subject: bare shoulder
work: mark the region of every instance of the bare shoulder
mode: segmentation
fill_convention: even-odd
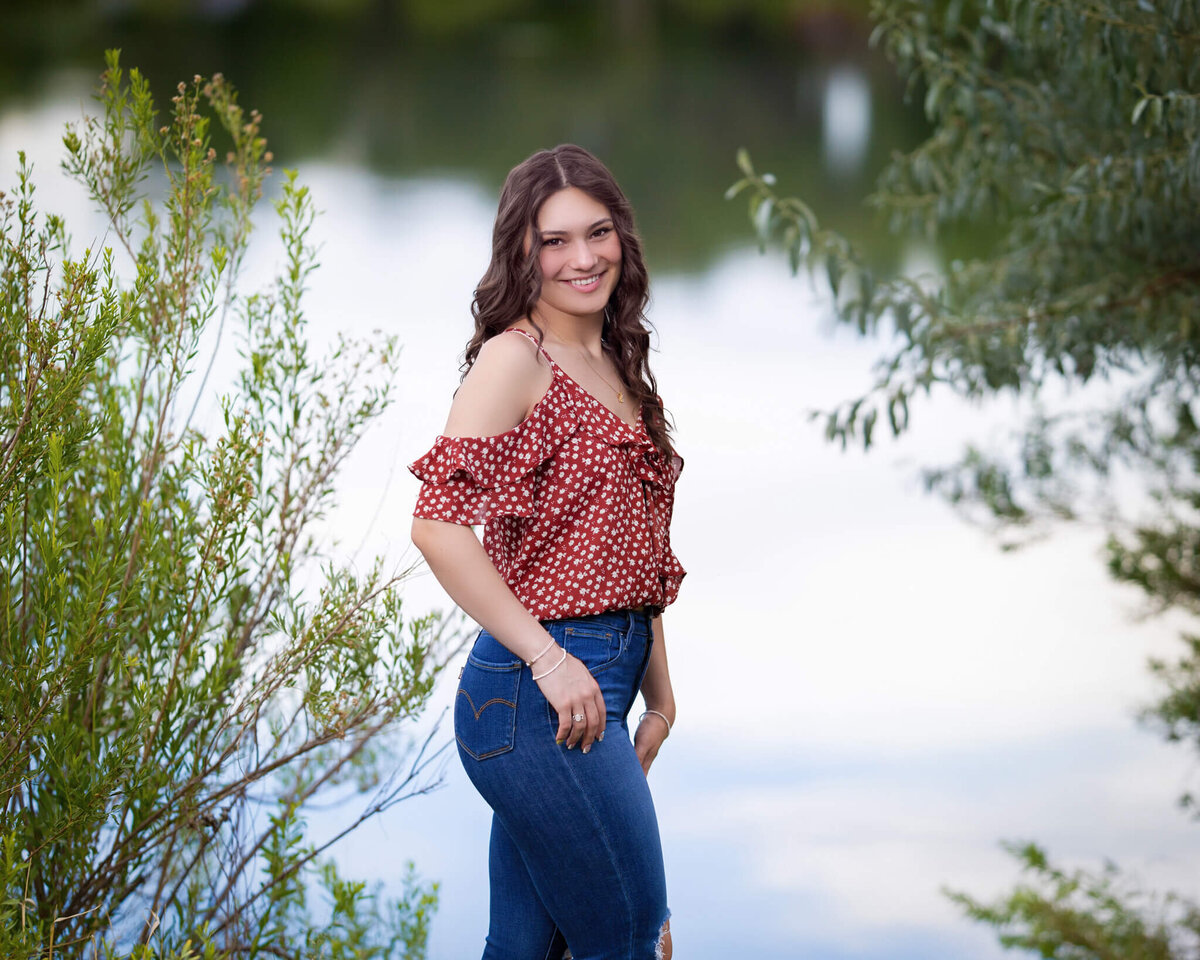
[[[517,367],[516,372],[529,372],[545,365],[540,355],[536,344],[524,335],[512,335],[510,329],[492,337],[481,345],[472,372],[478,367]]]
[[[444,432],[448,436],[492,436],[509,430],[523,420],[550,385],[552,373],[534,344],[526,336],[506,334],[493,336],[482,345],[474,363],[456,393]]]

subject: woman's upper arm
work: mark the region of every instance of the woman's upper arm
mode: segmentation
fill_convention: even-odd
[[[547,365],[542,362],[536,346],[523,336],[497,336],[486,341],[455,395],[443,434],[454,437],[480,437],[501,434],[519,424],[550,385],[552,373]]]

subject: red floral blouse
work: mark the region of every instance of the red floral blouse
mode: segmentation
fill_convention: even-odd
[[[416,517],[466,524],[484,523],[484,546],[492,562],[523,605],[538,619],[555,619],[647,605],[661,609],[674,601],[685,572],[668,543],[675,483],[684,463],[679,456],[665,457],[652,443],[642,418],[632,427],[566,374],[543,349],[554,375],[551,385],[526,419],[506,432],[489,437],[438,437],[431,450],[408,467],[423,483],[414,512]]]

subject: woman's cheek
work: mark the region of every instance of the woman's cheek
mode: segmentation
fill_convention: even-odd
[[[550,248],[544,248],[539,257],[539,265],[540,271],[543,277],[553,277],[557,272],[559,268],[558,259]]]

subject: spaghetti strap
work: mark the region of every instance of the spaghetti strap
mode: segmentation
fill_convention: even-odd
[[[553,359],[536,338],[528,332],[518,327],[509,327],[505,332],[515,332],[521,334],[535,344],[538,349],[547,360],[551,364],[552,368],[559,368]]]

